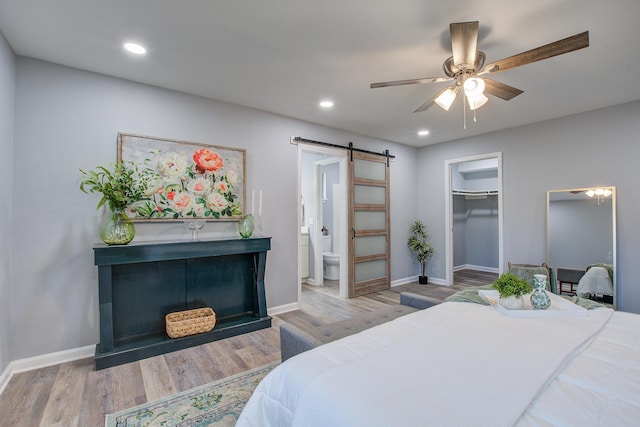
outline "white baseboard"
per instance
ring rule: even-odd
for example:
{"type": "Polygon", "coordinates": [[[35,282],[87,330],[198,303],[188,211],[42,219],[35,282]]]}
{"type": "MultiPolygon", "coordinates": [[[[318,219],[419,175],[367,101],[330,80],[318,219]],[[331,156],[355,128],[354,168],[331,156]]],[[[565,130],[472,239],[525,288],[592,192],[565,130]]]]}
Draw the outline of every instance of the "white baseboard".
{"type": "Polygon", "coordinates": [[[268,313],[270,316],[282,314],[287,312],[294,311],[299,309],[299,303],[295,302],[293,303],[287,304],[279,306],[273,307],[268,308],[268,313]]]}
{"type": "Polygon", "coordinates": [[[418,276],[416,275],[417,276],[413,276],[395,280],[391,281],[391,282],[390,286],[393,287],[402,285],[410,283],[417,282],[418,280],[418,276]]]}
{"type": "Polygon", "coordinates": [[[8,384],[13,374],[12,364],[10,362],[9,364],[4,371],[0,375],[0,396],[8,384]]]}
{"type": "Polygon", "coordinates": [[[436,285],[449,286],[446,282],[446,280],[445,279],[429,277],[429,283],[436,284],[436,285]]]}
{"type": "Polygon", "coordinates": [[[463,264],[465,265],[454,266],[453,271],[455,272],[461,270],[467,269],[484,272],[495,273],[499,273],[499,269],[498,268],[482,266],[467,264],[463,264]]]}
{"type": "Polygon", "coordinates": [[[46,354],[33,357],[11,361],[0,377],[0,395],[14,374],[42,368],[72,361],[93,357],[95,353],[95,345],[88,346],[46,354]]]}
{"type": "Polygon", "coordinates": [[[95,353],[96,344],[88,346],[51,353],[29,358],[21,359],[10,362],[14,365],[13,370],[14,373],[18,373],[32,370],[54,365],[69,362],[86,358],[93,357],[95,353]]]}
{"type": "MultiPolygon", "coordinates": [[[[399,286],[405,284],[418,282],[418,280],[419,276],[418,275],[400,279],[398,279],[391,282],[391,287],[399,286]]],[[[446,287],[446,283],[444,279],[436,278],[429,276],[429,283],[441,285],[445,285],[446,287]]]]}

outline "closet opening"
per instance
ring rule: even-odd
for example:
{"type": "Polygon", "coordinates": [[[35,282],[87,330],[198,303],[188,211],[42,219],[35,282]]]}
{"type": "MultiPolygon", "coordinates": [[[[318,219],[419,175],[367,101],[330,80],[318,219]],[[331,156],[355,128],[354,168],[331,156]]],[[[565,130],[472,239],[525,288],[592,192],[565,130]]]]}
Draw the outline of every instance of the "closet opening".
{"type": "Polygon", "coordinates": [[[501,152],[445,161],[445,189],[447,225],[446,242],[446,285],[453,285],[453,272],[465,269],[496,273],[503,272],[502,193],[502,175],[501,152]]]}

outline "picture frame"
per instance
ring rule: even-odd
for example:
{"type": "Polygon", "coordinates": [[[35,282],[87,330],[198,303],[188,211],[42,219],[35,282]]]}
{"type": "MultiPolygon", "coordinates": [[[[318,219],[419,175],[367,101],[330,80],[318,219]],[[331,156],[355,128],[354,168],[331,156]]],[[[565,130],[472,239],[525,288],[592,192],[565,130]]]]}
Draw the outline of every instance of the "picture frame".
{"type": "Polygon", "coordinates": [[[126,162],[134,165],[139,178],[148,182],[144,197],[127,209],[127,215],[134,221],[146,222],[198,220],[213,221],[236,221],[243,218],[246,204],[246,150],[244,149],[125,133],[119,133],[117,139],[117,150],[118,162],[126,162]]]}

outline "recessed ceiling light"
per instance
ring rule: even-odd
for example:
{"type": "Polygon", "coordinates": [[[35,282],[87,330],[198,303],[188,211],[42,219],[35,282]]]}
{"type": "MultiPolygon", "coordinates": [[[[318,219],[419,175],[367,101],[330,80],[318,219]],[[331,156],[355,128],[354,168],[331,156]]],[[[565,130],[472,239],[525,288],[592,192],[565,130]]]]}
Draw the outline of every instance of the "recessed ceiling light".
{"type": "Polygon", "coordinates": [[[142,46],[136,43],[128,42],[124,44],[124,48],[128,51],[135,54],[140,55],[142,55],[146,53],[146,49],[142,46]]]}
{"type": "Polygon", "coordinates": [[[418,135],[421,136],[425,136],[429,135],[430,132],[427,130],[420,130],[419,132],[418,130],[418,135]]]}
{"type": "Polygon", "coordinates": [[[324,100],[319,103],[319,105],[323,108],[330,108],[334,106],[334,102],[330,100],[324,100]]]}

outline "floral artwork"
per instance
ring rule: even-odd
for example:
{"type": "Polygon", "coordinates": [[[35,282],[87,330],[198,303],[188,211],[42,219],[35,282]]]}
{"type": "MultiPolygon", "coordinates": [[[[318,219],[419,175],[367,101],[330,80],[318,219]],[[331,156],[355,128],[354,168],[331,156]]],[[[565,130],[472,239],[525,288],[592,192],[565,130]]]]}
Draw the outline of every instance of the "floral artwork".
{"type": "Polygon", "coordinates": [[[120,133],[118,137],[118,160],[122,162],[132,162],[136,164],[140,173],[148,183],[143,198],[128,208],[126,213],[134,220],[179,220],[190,219],[223,220],[238,219],[243,217],[245,193],[245,150],[120,133]]]}

